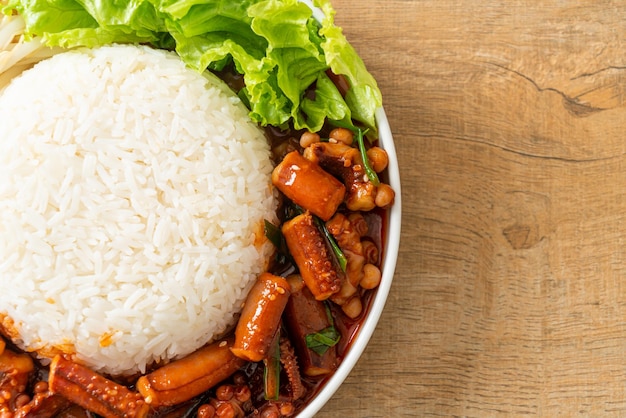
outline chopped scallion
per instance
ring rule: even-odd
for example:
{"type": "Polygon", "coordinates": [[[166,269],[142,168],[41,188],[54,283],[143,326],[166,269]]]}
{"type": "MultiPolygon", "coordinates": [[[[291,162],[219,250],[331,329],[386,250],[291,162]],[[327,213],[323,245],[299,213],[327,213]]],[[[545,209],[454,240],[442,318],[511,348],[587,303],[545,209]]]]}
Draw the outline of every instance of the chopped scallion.
{"type": "Polygon", "coordinates": [[[363,161],[364,167],[365,172],[371,182],[377,187],[380,183],[380,182],[376,172],[372,168],[365,148],[364,139],[364,132],[360,128],[356,128],[356,138],[360,153],[363,161]]]}
{"type": "Polygon", "coordinates": [[[283,239],[280,229],[269,221],[264,219],[264,231],[265,235],[276,248],[279,249],[282,247],[283,239]]]}
{"type": "Polygon", "coordinates": [[[330,232],[328,230],[324,222],[320,219],[315,216],[315,220],[319,228],[327,240],[333,252],[342,271],[345,272],[347,267],[347,259],[345,255],[330,232]]]}
{"type": "Polygon", "coordinates": [[[266,400],[276,400],[279,398],[280,386],[280,373],[281,369],[280,362],[280,347],[279,342],[280,338],[278,332],[273,341],[271,346],[269,355],[263,360],[265,365],[264,374],[264,384],[265,394],[264,396],[266,400]]]}
{"type": "Polygon", "coordinates": [[[319,355],[323,355],[328,349],[334,346],[339,342],[341,337],[334,325],[334,322],[328,305],[325,306],[328,318],[331,325],[318,332],[305,335],[305,340],[307,347],[319,355]]]}
{"type": "Polygon", "coordinates": [[[291,258],[283,235],[281,231],[278,227],[267,220],[264,220],[264,233],[268,240],[277,248],[276,258],[279,263],[283,263],[291,258]]]}
{"type": "Polygon", "coordinates": [[[323,355],[329,348],[335,345],[339,342],[340,337],[335,328],[333,327],[328,327],[318,332],[306,335],[305,339],[307,347],[319,355],[323,355]]]}

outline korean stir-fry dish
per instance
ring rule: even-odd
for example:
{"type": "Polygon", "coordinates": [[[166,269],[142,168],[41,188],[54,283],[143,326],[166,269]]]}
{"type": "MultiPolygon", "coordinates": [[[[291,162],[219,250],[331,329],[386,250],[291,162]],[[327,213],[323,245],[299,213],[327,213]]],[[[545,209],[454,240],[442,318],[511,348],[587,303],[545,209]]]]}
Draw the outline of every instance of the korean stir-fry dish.
{"type": "Polygon", "coordinates": [[[305,408],[339,367],[365,318],[380,283],[387,217],[396,195],[387,180],[388,154],[379,144],[375,114],[382,104],[377,84],[335,22],[330,1],[262,0],[147,0],[104,2],[67,0],[0,0],[0,417],[293,417],[305,408]]]}

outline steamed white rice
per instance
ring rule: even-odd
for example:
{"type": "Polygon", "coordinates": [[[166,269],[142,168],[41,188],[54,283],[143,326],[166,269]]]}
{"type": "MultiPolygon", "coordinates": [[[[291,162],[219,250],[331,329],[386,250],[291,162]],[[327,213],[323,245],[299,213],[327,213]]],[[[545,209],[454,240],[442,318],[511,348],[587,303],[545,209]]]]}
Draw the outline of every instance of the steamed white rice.
{"type": "Polygon", "coordinates": [[[99,371],[118,375],[144,370],[150,363],[188,354],[230,328],[254,279],[267,265],[271,246],[262,236],[262,219],[275,219],[276,202],[270,187],[271,164],[269,146],[261,130],[249,120],[245,107],[217,78],[188,70],[176,55],[139,46],[114,46],[67,52],[45,60],[15,79],[0,93],[0,317],[4,317],[4,327],[21,347],[47,357],[59,351],[75,354],[76,358],[99,371]]]}

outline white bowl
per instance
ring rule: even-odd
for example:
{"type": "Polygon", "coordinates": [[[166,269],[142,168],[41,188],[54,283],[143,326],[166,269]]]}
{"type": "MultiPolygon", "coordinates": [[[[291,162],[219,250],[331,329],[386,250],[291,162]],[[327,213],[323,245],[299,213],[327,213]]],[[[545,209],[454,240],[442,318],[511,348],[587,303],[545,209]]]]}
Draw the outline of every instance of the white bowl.
{"type": "Polygon", "coordinates": [[[384,109],[380,107],[375,114],[379,131],[379,145],[388,152],[389,160],[386,180],[395,191],[395,199],[394,203],[388,212],[388,218],[386,224],[386,229],[383,235],[384,239],[383,259],[381,268],[382,274],[382,279],[360,329],[350,345],[339,367],[326,383],[320,391],[299,414],[298,418],[311,418],[323,407],[339,388],[359,359],[367,345],[377,325],[386,302],[393,278],[399,249],[401,226],[401,193],[399,169],[393,138],[384,109]]]}

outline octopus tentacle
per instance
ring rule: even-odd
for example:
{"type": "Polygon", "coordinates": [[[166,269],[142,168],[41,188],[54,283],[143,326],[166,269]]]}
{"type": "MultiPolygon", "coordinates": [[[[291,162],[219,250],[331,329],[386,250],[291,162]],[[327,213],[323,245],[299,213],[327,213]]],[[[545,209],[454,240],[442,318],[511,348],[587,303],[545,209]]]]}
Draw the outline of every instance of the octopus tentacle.
{"type": "Polygon", "coordinates": [[[302,383],[298,362],[293,348],[288,338],[282,337],[280,341],[280,361],[287,375],[291,389],[292,400],[297,400],[305,393],[306,389],[302,383]]]}

